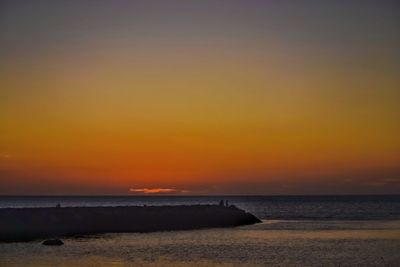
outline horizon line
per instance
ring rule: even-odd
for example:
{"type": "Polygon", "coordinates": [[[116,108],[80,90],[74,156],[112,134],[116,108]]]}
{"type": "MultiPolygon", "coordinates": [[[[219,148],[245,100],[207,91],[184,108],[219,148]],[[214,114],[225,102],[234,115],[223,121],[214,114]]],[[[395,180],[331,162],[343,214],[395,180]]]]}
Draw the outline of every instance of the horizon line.
{"type": "Polygon", "coordinates": [[[0,194],[0,197],[291,197],[314,196],[318,197],[325,196],[400,196],[400,194],[387,193],[382,193],[376,194],[372,193],[353,193],[351,194],[222,194],[202,195],[198,195],[166,194],[120,194],[122,195],[114,194],[4,194],[0,194]]]}

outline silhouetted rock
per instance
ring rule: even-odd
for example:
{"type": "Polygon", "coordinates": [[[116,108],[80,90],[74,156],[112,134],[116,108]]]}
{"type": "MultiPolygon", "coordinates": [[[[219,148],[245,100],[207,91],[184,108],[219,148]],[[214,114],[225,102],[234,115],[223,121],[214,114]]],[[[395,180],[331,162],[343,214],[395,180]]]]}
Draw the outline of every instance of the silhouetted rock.
{"type": "Polygon", "coordinates": [[[151,206],[143,207],[139,206],[93,207],[33,208],[6,208],[0,209],[0,242],[17,241],[25,241],[42,238],[47,238],[63,236],[85,235],[90,234],[113,232],[146,232],[195,229],[215,227],[230,227],[257,223],[261,221],[251,214],[232,206],[228,207],[216,205],[182,205],[180,206],[151,206]]]}
{"type": "Polygon", "coordinates": [[[49,239],[44,241],[43,240],[42,245],[53,246],[59,246],[64,245],[63,241],[59,239],[49,239]]]}

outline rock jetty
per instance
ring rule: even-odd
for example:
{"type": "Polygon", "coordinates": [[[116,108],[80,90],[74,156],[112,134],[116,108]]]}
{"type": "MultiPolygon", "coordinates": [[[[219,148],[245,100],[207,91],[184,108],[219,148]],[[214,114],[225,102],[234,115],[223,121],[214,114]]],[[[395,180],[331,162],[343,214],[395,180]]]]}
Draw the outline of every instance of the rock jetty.
{"type": "Polygon", "coordinates": [[[199,229],[203,228],[226,227],[230,227],[253,224],[261,221],[253,215],[242,210],[234,206],[218,205],[181,205],[179,206],[128,206],[106,207],[65,207],[43,208],[4,208],[0,209],[0,242],[4,242],[27,241],[36,239],[53,238],[64,236],[85,235],[102,233],[135,232],[146,232],[199,229]]]}

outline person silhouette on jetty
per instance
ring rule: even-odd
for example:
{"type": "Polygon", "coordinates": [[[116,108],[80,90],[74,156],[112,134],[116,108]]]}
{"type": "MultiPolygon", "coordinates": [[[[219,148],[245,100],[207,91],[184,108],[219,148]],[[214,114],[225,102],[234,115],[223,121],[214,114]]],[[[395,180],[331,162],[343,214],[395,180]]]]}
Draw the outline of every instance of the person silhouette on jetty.
{"type": "Polygon", "coordinates": [[[219,204],[217,204],[221,207],[234,208],[236,208],[236,206],[231,204],[232,205],[229,205],[229,201],[227,200],[223,201],[225,200],[220,200],[219,204]]]}

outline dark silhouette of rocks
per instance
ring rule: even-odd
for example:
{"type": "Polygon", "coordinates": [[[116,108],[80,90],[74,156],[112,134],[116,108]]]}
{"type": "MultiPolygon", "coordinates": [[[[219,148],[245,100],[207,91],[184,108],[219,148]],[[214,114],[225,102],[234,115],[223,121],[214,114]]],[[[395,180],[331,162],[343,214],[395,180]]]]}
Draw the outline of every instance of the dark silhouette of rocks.
{"type": "Polygon", "coordinates": [[[43,240],[42,245],[53,246],[59,246],[64,245],[63,241],[59,239],[49,239],[44,241],[43,240]]]}
{"type": "Polygon", "coordinates": [[[0,242],[25,241],[42,238],[48,238],[64,236],[74,236],[100,233],[115,232],[146,232],[180,230],[186,230],[217,227],[229,227],[252,224],[260,222],[260,220],[253,215],[233,206],[228,207],[216,205],[183,205],[179,206],[146,206],[148,207],[134,206],[102,207],[24,208],[6,208],[0,209],[0,242]]]}

